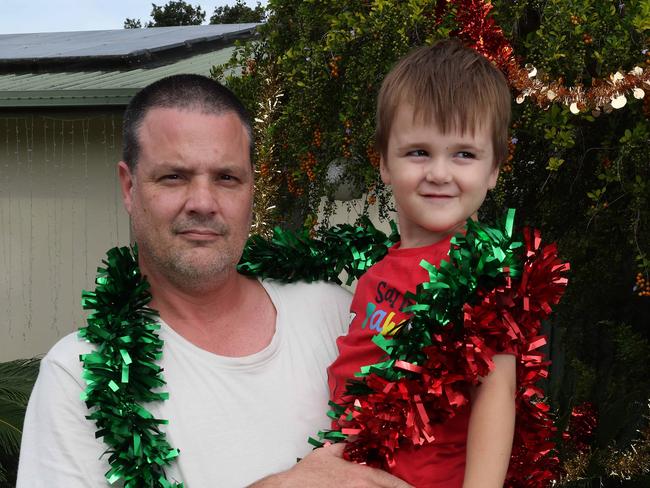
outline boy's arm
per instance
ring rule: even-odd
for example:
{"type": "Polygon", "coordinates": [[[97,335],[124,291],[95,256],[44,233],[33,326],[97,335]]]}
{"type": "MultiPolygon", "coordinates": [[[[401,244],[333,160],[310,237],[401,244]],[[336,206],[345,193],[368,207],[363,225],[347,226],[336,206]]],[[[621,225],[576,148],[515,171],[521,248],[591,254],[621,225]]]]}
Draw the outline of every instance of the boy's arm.
{"type": "Polygon", "coordinates": [[[465,475],[463,488],[482,487],[480,488],[502,487],[506,476],[512,447],[515,419],[516,357],[508,354],[499,354],[494,356],[495,369],[485,377],[475,389],[472,396],[472,408],[469,423],[465,475]]]}

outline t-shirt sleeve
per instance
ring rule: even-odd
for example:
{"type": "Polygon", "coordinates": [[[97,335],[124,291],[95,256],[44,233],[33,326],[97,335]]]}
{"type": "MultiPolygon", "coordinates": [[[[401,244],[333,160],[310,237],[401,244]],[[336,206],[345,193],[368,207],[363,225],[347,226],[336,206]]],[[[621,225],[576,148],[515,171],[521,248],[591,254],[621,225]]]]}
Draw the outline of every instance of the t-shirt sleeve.
{"type": "Polygon", "coordinates": [[[350,307],[352,299],[352,294],[347,290],[341,286],[331,283],[322,283],[323,290],[321,292],[324,299],[324,306],[329,310],[330,318],[334,333],[336,337],[346,334],[348,332],[350,323],[350,307]]]}
{"type": "Polygon", "coordinates": [[[80,397],[85,385],[81,377],[81,366],[76,364],[81,347],[73,343],[79,341],[74,337],[66,337],[42,359],[38,377],[31,395],[25,417],[19,462],[17,488],[65,487],[72,488],[104,487],[109,486],[103,475],[109,468],[106,458],[99,459],[106,448],[100,440],[95,438],[95,424],[85,418],[89,412],[80,397]]]}

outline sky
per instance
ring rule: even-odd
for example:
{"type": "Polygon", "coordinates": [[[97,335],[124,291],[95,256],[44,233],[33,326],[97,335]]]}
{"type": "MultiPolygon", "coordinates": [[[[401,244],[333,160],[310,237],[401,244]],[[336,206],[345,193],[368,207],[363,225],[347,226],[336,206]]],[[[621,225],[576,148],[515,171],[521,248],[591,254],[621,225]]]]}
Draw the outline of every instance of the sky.
{"type": "MultiPolygon", "coordinates": [[[[44,32],[58,32],[92,30],[121,29],[126,18],[139,18],[143,24],[150,19],[152,3],[162,6],[170,0],[0,0],[0,34],[44,32]]],[[[206,13],[206,23],[217,6],[234,4],[236,0],[191,0],[187,2],[195,6],[199,4],[206,13]]],[[[256,0],[245,0],[249,6],[255,6],[256,0]]],[[[262,1],[263,6],[268,2],[262,1]]]]}

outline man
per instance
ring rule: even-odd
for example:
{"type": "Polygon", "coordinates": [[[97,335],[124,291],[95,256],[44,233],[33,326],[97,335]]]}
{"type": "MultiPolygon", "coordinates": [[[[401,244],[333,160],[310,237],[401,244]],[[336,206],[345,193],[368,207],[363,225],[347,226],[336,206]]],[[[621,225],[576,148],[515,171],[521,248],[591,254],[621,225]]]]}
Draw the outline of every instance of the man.
{"type": "MultiPolygon", "coordinates": [[[[235,271],[250,229],[253,196],[252,135],[246,110],[228,90],[210,79],[193,75],[180,75],[158,81],[134,96],[124,117],[124,155],[117,168],[124,204],[131,218],[133,239],[138,244],[140,269],[151,285],[152,307],[161,313],[160,338],[164,340],[162,365],[170,399],[145,406],[157,418],[170,420],[163,428],[171,445],[181,453],[164,472],[168,481],[183,481],[186,487],[242,487],[254,482],[256,487],[291,486],[408,486],[383,472],[341,460],[341,446],[331,446],[311,453],[306,438],[326,425],[327,388],[326,368],[336,355],[335,339],[347,326],[349,294],[330,284],[278,284],[244,277],[235,271]]],[[[18,478],[18,487],[106,487],[105,473],[109,470],[107,446],[95,436],[96,426],[84,417],[90,413],[79,397],[85,388],[79,356],[93,348],[73,334],[61,340],[44,358],[26,415],[18,478]]]]}

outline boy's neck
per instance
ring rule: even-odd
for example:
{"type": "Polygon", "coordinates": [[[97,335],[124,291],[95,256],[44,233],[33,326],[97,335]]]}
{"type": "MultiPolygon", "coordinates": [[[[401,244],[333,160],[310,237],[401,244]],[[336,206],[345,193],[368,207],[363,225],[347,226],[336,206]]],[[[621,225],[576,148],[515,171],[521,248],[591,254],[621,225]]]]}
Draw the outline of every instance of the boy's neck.
{"type": "MultiPolygon", "coordinates": [[[[422,232],[411,232],[407,234],[400,234],[400,249],[406,249],[431,246],[442,241],[447,241],[452,236],[456,234],[465,232],[466,222],[462,221],[452,228],[444,230],[440,232],[428,231],[422,228],[422,232]]],[[[477,220],[477,215],[470,216],[473,220],[477,220]]]]}

